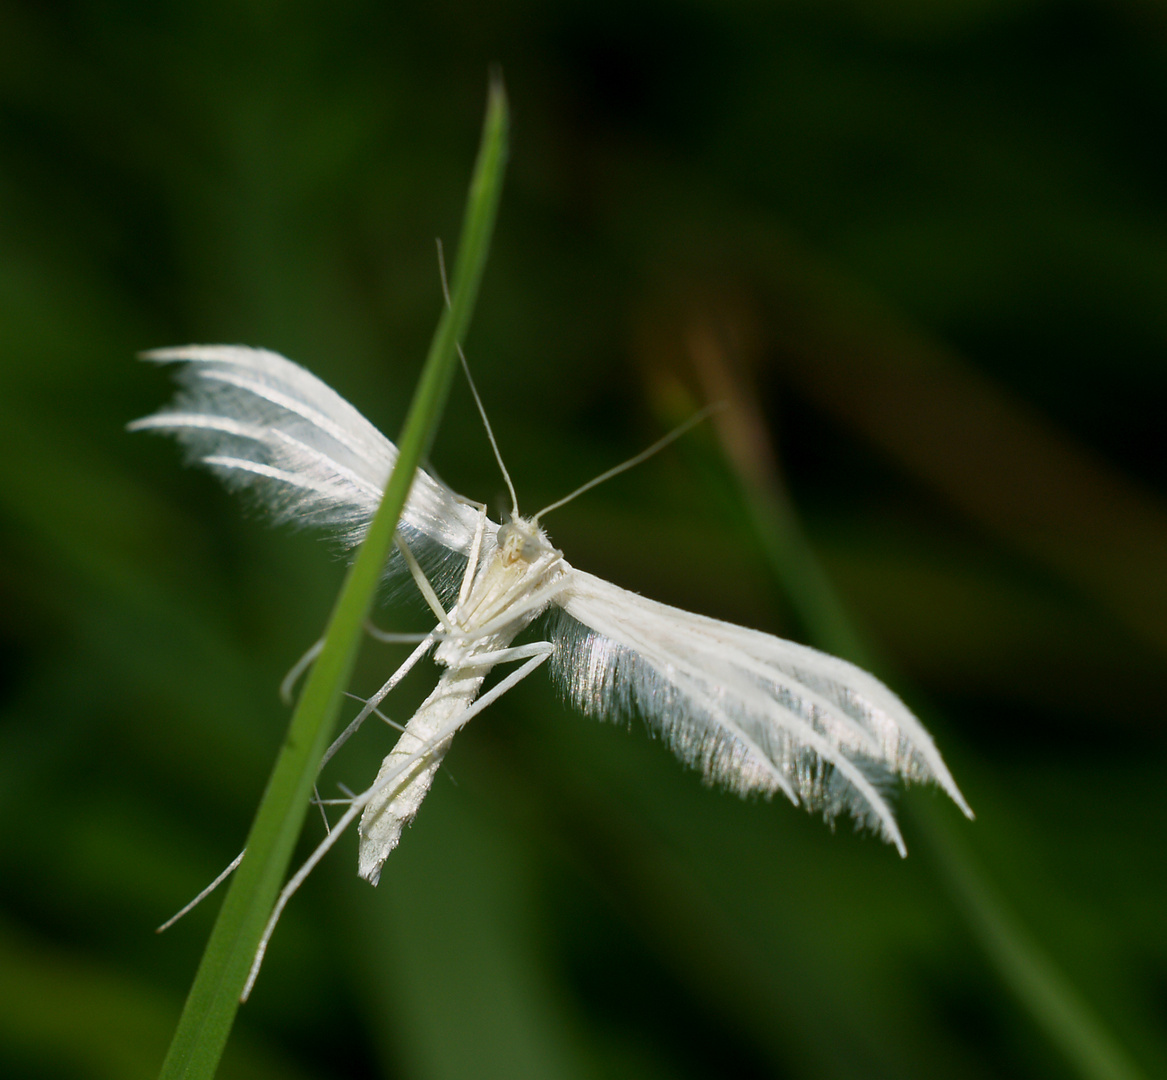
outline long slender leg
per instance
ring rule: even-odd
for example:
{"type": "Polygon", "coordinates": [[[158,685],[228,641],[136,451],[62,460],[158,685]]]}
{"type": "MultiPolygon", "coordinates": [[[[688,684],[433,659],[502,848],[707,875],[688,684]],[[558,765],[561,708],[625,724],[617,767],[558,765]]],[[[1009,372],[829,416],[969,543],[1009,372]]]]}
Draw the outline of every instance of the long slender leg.
{"type": "MultiPolygon", "coordinates": [[[[371,713],[400,730],[404,729],[379,712],[377,705],[408,672],[433,644],[432,634],[423,639],[424,649],[420,648],[405,661],[373,697],[367,700],[361,698],[364,708],[327,750],[321,761],[321,769],[371,713]]],[[[157,934],[166,931],[192,910],[224,882],[239,865],[245,853],[241,852],[216,878],[189,902],[156,929],[157,934]]],[[[287,675],[281,687],[281,696],[290,697],[290,689],[302,673],[318,656],[323,643],[322,638],[310,648],[287,675]]],[[[331,804],[331,800],[323,800],[314,785],[314,802],[321,808],[331,804]]],[[[326,815],[323,820],[327,834],[331,829],[326,815]]],[[[417,635],[400,635],[414,641],[417,635]]],[[[396,635],[384,635],[388,638],[396,635]]]]}
{"type": "Polygon", "coordinates": [[[341,747],[359,728],[364,721],[376,708],[384,698],[416,664],[434,644],[435,638],[432,632],[410,655],[373,696],[368,699],[362,709],[324,753],[321,762],[321,769],[341,747]]]}
{"type": "Polygon", "coordinates": [[[472,661],[468,662],[467,667],[473,667],[484,666],[493,667],[497,665],[535,657],[545,657],[550,655],[555,647],[549,642],[536,642],[519,646],[509,647],[493,651],[475,654],[472,661]]]}
{"type": "Polygon", "coordinates": [[[163,933],[192,910],[208,896],[238,868],[244,856],[246,849],[243,850],[232,861],[217,877],[196,896],[182,908],[157,928],[155,933],[163,933]]]}
{"type": "Polygon", "coordinates": [[[327,814],[316,783],[313,783],[313,795],[310,802],[316,805],[320,811],[326,835],[330,831],[331,827],[328,819],[327,814]]]}
{"type": "Polygon", "coordinates": [[[532,652],[527,662],[504,678],[489,691],[476,700],[467,710],[460,723],[464,724],[528,676],[550,657],[554,651],[554,645],[549,642],[541,642],[516,648],[515,653],[538,648],[538,652],[532,652]]]}
{"type": "Polygon", "coordinates": [[[399,532],[395,536],[395,542],[410,571],[419,590],[446,633],[452,633],[454,629],[449,617],[436,593],[405,540],[399,532]]]}
{"type": "MultiPolygon", "coordinates": [[[[282,702],[287,705],[292,704],[293,693],[295,685],[306,670],[318,657],[323,647],[324,639],[320,638],[308,649],[286,674],[279,687],[279,694],[282,702]]],[[[383,631],[367,620],[364,629],[375,640],[389,644],[416,644],[426,639],[427,635],[414,633],[399,633],[383,631]]]]}
{"type": "Polygon", "coordinates": [[[555,580],[509,606],[503,614],[470,631],[463,630],[458,633],[459,641],[472,642],[499,632],[516,619],[530,611],[540,609],[570,584],[570,576],[565,574],[555,580]]]}
{"type": "MultiPolygon", "coordinates": [[[[360,823],[361,839],[358,874],[375,884],[383,863],[400,838],[401,830],[413,817],[425,796],[448,745],[449,740],[435,751],[425,768],[418,768],[411,782],[393,796],[368,807],[360,823]]],[[[396,763],[420,746],[451,717],[459,714],[475,697],[490,666],[474,664],[459,671],[449,669],[443,674],[434,690],[410,720],[397,743],[382,763],[379,775],[383,776],[396,767],[396,763]]],[[[476,571],[485,525],[485,514],[480,512],[471,551],[463,577],[460,596],[467,597],[476,571]]],[[[411,563],[419,589],[433,591],[419,566],[411,563]]],[[[445,624],[454,637],[461,635],[452,612],[445,624]]],[[[411,559],[406,547],[402,546],[403,555],[411,559]]]]}
{"type": "Polygon", "coordinates": [[[366,620],[364,627],[366,633],[375,640],[387,644],[417,644],[426,639],[429,634],[421,633],[400,633],[381,630],[370,621],[366,620]]]}
{"type": "Polygon", "coordinates": [[[293,691],[296,683],[304,672],[318,657],[323,647],[325,639],[321,638],[314,643],[292,667],[281,682],[279,689],[279,694],[282,702],[286,705],[292,704],[293,691]]]}
{"type": "MultiPolygon", "coordinates": [[[[403,725],[393,720],[377,708],[373,708],[370,715],[375,716],[388,726],[399,732],[405,731],[403,725]]],[[[342,696],[360,702],[363,706],[367,704],[368,700],[355,693],[349,691],[345,691],[342,696]]]]}
{"type": "MultiPolygon", "coordinates": [[[[414,651],[372,697],[365,702],[361,710],[322,756],[321,769],[372,712],[380,716],[377,706],[434,644],[442,628],[448,633],[454,629],[435,592],[404,540],[398,534],[397,543],[423,596],[442,625],[424,637],[414,651]]],[[[246,1000],[254,983],[269,940],[284,906],[310,872],[354,818],[381,789],[397,778],[399,771],[381,778],[364,795],[355,797],[334,828],[330,829],[325,817],[326,837],[282,891],[258,947],[241,1000],[246,1000]]],[[[539,645],[500,650],[484,655],[491,664],[528,657],[527,663],[496,686],[478,707],[471,706],[447,725],[449,730],[420,748],[399,765],[402,771],[431,752],[480,710],[532,671],[549,656],[552,648],[548,642],[539,645]]],[[[459,595],[460,603],[468,596],[476,570],[487,520],[485,505],[479,505],[479,520],[459,595]]],[[[316,659],[323,645],[322,639],[308,651],[285,680],[289,690],[304,669],[316,659]]],[[[180,917],[210,892],[236,868],[243,857],[242,852],[229,868],[174,919],[180,917]]],[[[367,625],[370,635],[382,640],[403,641],[414,636],[389,634],[367,625]]],[[[317,791],[316,799],[323,813],[323,803],[317,791]]]]}
{"type": "MultiPolygon", "coordinates": [[[[443,675],[435,689],[413,716],[398,742],[382,763],[377,779],[396,773],[401,761],[426,744],[453,716],[470,719],[546,659],[552,649],[546,642],[537,644],[471,655],[443,675]],[[516,660],[525,659],[530,666],[512,673],[479,702],[475,700],[486,676],[495,663],[516,660]]],[[[360,822],[359,832],[358,875],[376,886],[385,862],[400,840],[405,827],[414,819],[452,742],[452,736],[433,749],[426,759],[412,767],[408,781],[388,791],[367,805],[360,822]]]]}
{"type": "MultiPolygon", "coordinates": [[[[433,645],[437,639],[437,629],[422,638],[416,649],[371,698],[367,699],[363,708],[326,751],[321,762],[321,769],[355,732],[386,696],[433,645]]],[[[433,610],[446,633],[453,632],[453,627],[431,584],[403,539],[398,534],[397,543],[421,592],[433,610]]],[[[473,574],[483,533],[486,509],[483,507],[471,552],[471,558],[463,577],[462,592],[466,591],[473,574]]],[[[390,635],[365,625],[373,636],[383,640],[405,640],[413,635],[390,635]]]]}
{"type": "MultiPolygon", "coordinates": [[[[359,714],[330,746],[322,758],[321,769],[359,728],[368,715],[375,713],[392,726],[401,728],[378,712],[377,706],[431,647],[435,640],[433,632],[424,636],[385,632],[366,621],[365,629],[374,639],[387,643],[418,643],[418,647],[371,698],[364,701],[364,706],[359,714]]],[[[281,699],[287,704],[291,704],[293,690],[300,677],[317,658],[322,650],[324,642],[323,637],[314,642],[296,662],[281,682],[279,691],[281,699]]],[[[177,922],[214,891],[238,866],[244,857],[242,851],[216,878],[185,906],[157,928],[156,932],[161,933],[177,922]]],[[[471,562],[462,584],[462,592],[466,592],[478,557],[486,518],[485,505],[474,504],[481,510],[471,555],[471,562]]],[[[421,577],[436,602],[436,595],[414,559],[411,565],[421,577]]],[[[324,803],[314,785],[314,800],[324,814],[324,803]]],[[[330,832],[329,822],[324,815],[326,833],[330,832]]],[[[402,540],[401,546],[408,552],[402,540]]]]}
{"type": "Polygon", "coordinates": [[[484,504],[479,506],[479,517],[468,561],[459,592],[458,603],[459,607],[465,604],[468,598],[477,570],[485,528],[486,519],[486,508],[484,504]]]}
{"type": "Polygon", "coordinates": [[[393,771],[379,778],[375,784],[352,800],[348,808],[329,833],[287,883],[279,895],[260,941],[240,1001],[246,1001],[255,983],[269,942],[285,906],[307,877],[344,831],[371,801],[408,776],[414,765],[428,756],[484,708],[531,673],[551,655],[554,646],[544,641],[545,649],[534,655],[462,713],[450,720],[419,748],[399,762],[393,771]]]}

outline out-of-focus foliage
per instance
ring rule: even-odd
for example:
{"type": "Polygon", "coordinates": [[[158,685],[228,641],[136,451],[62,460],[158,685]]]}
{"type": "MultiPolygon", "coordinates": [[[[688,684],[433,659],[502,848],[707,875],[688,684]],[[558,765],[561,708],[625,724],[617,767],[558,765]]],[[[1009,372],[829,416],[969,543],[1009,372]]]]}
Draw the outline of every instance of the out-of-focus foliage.
{"type": "MultiPolygon", "coordinates": [[[[1142,1071],[1167,1072],[1167,824],[1162,676],[1167,645],[1167,522],[1162,408],[1167,347],[1167,223],[1164,211],[1167,11],[1146,3],[835,3],[776,4],[3,4],[0,8],[0,810],[0,1074],[24,1079],[150,1077],[160,1062],[218,901],[158,939],[149,932],[237,853],[287,719],[274,688],[322,625],[343,568],[316,537],[268,530],[163,441],[122,431],[170,394],[164,375],[131,362],[138,349],[193,341],[262,343],[307,365],[394,435],[442,302],[432,238],[454,239],[481,118],[488,63],[501,63],[513,107],[513,154],[498,232],[467,350],[526,511],[534,510],[648,443],[689,406],[728,385],[757,407],[736,467],[795,507],[824,572],[898,690],[922,712],[979,818],[969,825],[927,791],[903,797],[910,858],[795,812],[706,790],[648,738],[571,715],[539,675],[472,724],[376,891],[355,878],[355,843],[343,841],[289,907],[222,1067],[228,1077],[1060,1077],[1074,1069],[1000,977],[925,824],[938,820],[1035,946],[1142,1071]]],[[[821,630],[779,584],[765,539],[713,439],[699,434],[547,519],[571,562],[665,601],[805,640],[821,630]]],[[[435,470],[466,495],[495,501],[503,490],[467,392],[457,388],[433,457],[435,470]]],[[[394,734],[370,729],[328,769],[324,793],[367,782],[394,734]]],[[[371,691],[397,655],[370,643],[354,689],[371,691]]],[[[412,676],[390,713],[405,718],[433,671],[412,676]]],[[[383,608],[381,625],[416,629],[423,613],[383,608]]]]}

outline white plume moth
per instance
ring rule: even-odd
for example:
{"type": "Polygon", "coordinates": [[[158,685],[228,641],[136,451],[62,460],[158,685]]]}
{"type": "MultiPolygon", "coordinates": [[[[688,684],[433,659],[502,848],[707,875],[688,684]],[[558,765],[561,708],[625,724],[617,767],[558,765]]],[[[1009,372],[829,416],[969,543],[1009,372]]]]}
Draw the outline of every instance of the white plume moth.
{"type": "MultiPolygon", "coordinates": [[[[848,662],[796,643],[651,601],[571,566],[539,526],[539,515],[494,523],[481,506],[461,497],[424,471],[418,471],[398,528],[398,549],[386,573],[411,575],[437,618],[437,626],[358,714],[327,754],[325,761],[427,651],[445,668],[436,687],[406,725],[371,788],[347,800],[341,819],[281,894],[251,977],[285,901],[349,823],[360,815],[359,874],[376,885],[386,859],[416,813],[458,728],[546,661],[570,701],[588,715],[640,715],[680,757],[711,782],[741,794],[780,794],[830,820],[844,810],[906,855],[906,848],[884,792],[890,778],[936,781],[968,816],[973,816],[927,732],[903,702],[878,679],[848,662]],[[543,639],[515,647],[515,637],[547,612],[543,639]],[[521,663],[483,696],[478,695],[493,666],[521,663]]],[[[184,363],[178,377],[184,388],[170,408],[131,424],[129,429],[169,431],[230,486],[254,493],[276,520],[331,527],[347,547],[359,543],[375,512],[396,457],[396,447],[353,407],[304,368],[270,351],[231,346],[192,346],[153,351],[146,360],[184,363]]]]}

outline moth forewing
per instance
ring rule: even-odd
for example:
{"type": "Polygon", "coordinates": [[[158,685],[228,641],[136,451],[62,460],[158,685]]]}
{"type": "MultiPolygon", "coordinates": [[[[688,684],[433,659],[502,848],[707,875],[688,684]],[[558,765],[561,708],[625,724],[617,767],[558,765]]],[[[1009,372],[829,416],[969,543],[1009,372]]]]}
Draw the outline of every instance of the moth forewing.
{"type": "MultiPolygon", "coordinates": [[[[346,547],[359,542],[372,519],[397,456],[397,447],[354,407],[309,371],[273,352],[241,346],[188,346],[147,351],[141,358],[154,363],[184,363],[177,377],[182,387],[171,407],[127,425],[129,429],[171,432],[196,460],[215,471],[229,486],[246,490],[278,520],[329,528],[346,547]]],[[[401,520],[404,526],[448,550],[465,555],[470,549],[478,517],[474,507],[424,471],[418,470],[401,520]]]]}
{"type": "Polygon", "coordinates": [[[639,712],[681,758],[701,771],[706,780],[741,793],[782,791],[795,803],[821,812],[829,819],[846,810],[907,853],[881,785],[886,776],[937,780],[965,812],[971,814],[929,736],[907,707],[877,679],[843,660],[763,633],[683,611],[633,594],[581,570],[557,600],[567,619],[559,624],[553,670],[573,703],[592,716],[639,712]]]}

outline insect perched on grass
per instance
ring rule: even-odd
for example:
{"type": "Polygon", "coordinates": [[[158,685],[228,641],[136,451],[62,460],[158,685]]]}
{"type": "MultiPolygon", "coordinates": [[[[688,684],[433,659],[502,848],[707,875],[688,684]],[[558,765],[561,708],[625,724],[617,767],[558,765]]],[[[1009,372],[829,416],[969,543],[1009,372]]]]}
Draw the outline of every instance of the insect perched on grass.
{"type": "MultiPolygon", "coordinates": [[[[458,728],[546,661],[570,700],[590,716],[640,714],[682,760],[700,770],[705,780],[740,793],[780,794],[830,820],[844,810],[906,855],[906,848],[884,792],[891,777],[936,781],[971,818],[971,813],[926,730],[899,698],[875,677],[843,660],[792,642],[648,600],[571,566],[549,540],[538,521],[563,499],[530,518],[520,516],[511,482],[512,513],[500,526],[484,510],[419,469],[404,509],[387,575],[411,575],[438,623],[350,724],[325,761],[427,651],[445,668],[434,690],[409,721],[369,789],[345,802],[344,815],[282,893],[252,969],[253,978],[272,928],[287,899],[348,824],[360,814],[359,875],[376,885],[386,860],[417,811],[458,728]],[[514,646],[516,636],[547,611],[550,615],[541,641],[514,646]],[[521,664],[480,698],[479,693],[492,667],[514,661],[521,664]]],[[[330,527],[347,547],[358,544],[373,517],[397,455],[395,446],[347,402],[306,370],[273,352],[243,347],[193,346],[148,352],[148,361],[185,363],[178,376],[184,387],[171,408],[130,424],[130,429],[169,431],[231,487],[253,492],[276,520],[330,527]]]]}

